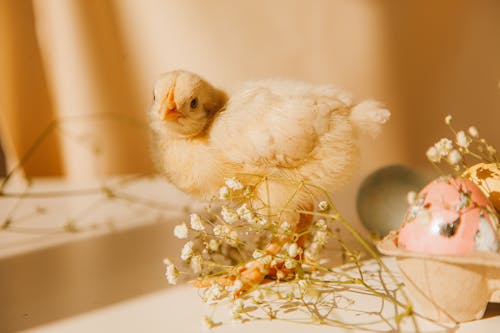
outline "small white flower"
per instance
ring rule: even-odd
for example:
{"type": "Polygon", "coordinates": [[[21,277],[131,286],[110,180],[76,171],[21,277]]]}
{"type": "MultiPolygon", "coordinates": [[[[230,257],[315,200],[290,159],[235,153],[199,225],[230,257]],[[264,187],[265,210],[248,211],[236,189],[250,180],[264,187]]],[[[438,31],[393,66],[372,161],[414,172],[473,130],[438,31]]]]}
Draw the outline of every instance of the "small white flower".
{"type": "Polygon", "coordinates": [[[213,304],[224,296],[225,292],[225,289],[220,285],[215,283],[205,290],[204,297],[205,302],[209,304],[213,304]]]}
{"type": "Polygon", "coordinates": [[[224,200],[228,198],[229,198],[229,191],[228,187],[224,186],[219,189],[219,199],[224,200]]]}
{"type": "Polygon", "coordinates": [[[280,228],[284,231],[289,231],[291,227],[291,225],[286,221],[282,223],[281,222],[280,228]]]}
{"type": "Polygon", "coordinates": [[[191,257],[190,266],[191,268],[195,274],[199,274],[202,270],[202,257],[199,255],[195,255],[191,257]]]}
{"type": "Polygon", "coordinates": [[[294,258],[298,255],[299,251],[298,245],[295,243],[293,243],[288,246],[288,253],[291,258],[294,258]]]}
{"type": "Polygon", "coordinates": [[[218,237],[222,236],[223,232],[223,227],[221,225],[217,225],[213,227],[213,232],[215,236],[220,236],[218,237]]]}
{"type": "Polygon", "coordinates": [[[243,184],[237,179],[233,177],[234,178],[227,178],[225,179],[225,183],[228,188],[232,190],[238,191],[243,189],[243,184]]]}
{"type": "Polygon", "coordinates": [[[470,142],[470,140],[466,135],[464,131],[459,131],[456,135],[456,141],[457,145],[461,147],[466,148],[469,146],[470,142]]]}
{"type": "Polygon", "coordinates": [[[441,156],[436,148],[436,147],[433,146],[429,148],[426,153],[427,158],[432,162],[436,163],[440,162],[441,158],[441,156]]]}
{"type": "Polygon", "coordinates": [[[194,244],[192,241],[188,241],[183,247],[181,251],[181,259],[184,261],[186,261],[193,256],[194,252],[193,250],[194,244]]]}
{"type": "Polygon", "coordinates": [[[458,150],[454,149],[449,153],[447,158],[449,163],[452,165],[456,165],[457,164],[462,160],[462,156],[458,150]]]}
{"type": "Polygon", "coordinates": [[[299,280],[298,283],[299,288],[302,292],[306,291],[309,287],[309,282],[305,280],[299,280]]]}
{"type": "Polygon", "coordinates": [[[468,128],[468,132],[470,136],[474,138],[478,138],[479,136],[479,134],[477,128],[473,126],[472,126],[468,128]]]}
{"type": "Polygon", "coordinates": [[[447,115],[445,118],[445,124],[450,125],[452,120],[452,116],[451,115],[447,115]]]}
{"type": "Polygon", "coordinates": [[[265,255],[257,259],[257,261],[265,265],[267,265],[271,264],[272,260],[273,259],[271,255],[265,255]]]}
{"type": "Polygon", "coordinates": [[[263,226],[266,226],[269,222],[269,220],[261,216],[253,216],[252,220],[251,218],[251,223],[256,224],[263,226]]]}
{"type": "Polygon", "coordinates": [[[237,281],[236,279],[230,289],[231,292],[236,293],[234,292],[239,292],[243,287],[243,282],[241,280],[237,279],[237,281]]]}
{"type": "Polygon", "coordinates": [[[232,231],[228,232],[228,236],[227,243],[232,246],[237,246],[239,241],[239,235],[237,231],[235,230],[230,230],[232,231]]]}
{"type": "Polygon", "coordinates": [[[208,244],[208,247],[211,251],[216,252],[218,251],[220,246],[220,242],[219,241],[215,239],[211,239],[208,244]]]}
{"type": "Polygon", "coordinates": [[[434,145],[440,155],[443,157],[447,156],[452,149],[453,149],[453,145],[452,141],[447,138],[442,138],[441,140],[434,145]]]}
{"type": "Polygon", "coordinates": [[[327,237],[328,235],[326,231],[319,231],[315,233],[313,240],[314,243],[316,243],[321,246],[326,244],[327,242],[327,237]]]}
{"type": "Polygon", "coordinates": [[[286,276],[284,272],[282,271],[277,271],[276,273],[276,277],[281,280],[285,278],[286,276]]]}
{"type": "Polygon", "coordinates": [[[230,224],[238,222],[239,220],[238,214],[237,214],[231,209],[225,206],[223,206],[221,210],[221,215],[224,221],[230,224]]]}
{"type": "Polygon", "coordinates": [[[236,211],[237,215],[242,219],[249,223],[253,223],[254,221],[254,215],[250,210],[247,205],[248,204],[243,204],[243,205],[239,207],[236,211]]]}
{"type": "Polygon", "coordinates": [[[319,230],[326,231],[327,229],[327,224],[325,220],[324,219],[320,219],[315,222],[316,229],[317,227],[319,230]]]}
{"type": "Polygon", "coordinates": [[[177,269],[174,265],[170,263],[171,264],[167,264],[166,268],[165,275],[169,284],[175,285],[176,284],[178,279],[179,273],[177,269]]]}
{"type": "Polygon", "coordinates": [[[197,214],[194,213],[190,215],[190,224],[192,229],[197,231],[201,231],[205,230],[205,228],[202,223],[201,217],[197,214]]]}
{"type": "Polygon", "coordinates": [[[176,238],[180,239],[184,239],[187,238],[188,234],[188,229],[185,223],[183,223],[174,227],[174,234],[176,238]]]}
{"type": "Polygon", "coordinates": [[[295,268],[297,264],[296,263],[295,261],[291,259],[287,259],[285,262],[285,266],[287,269],[291,269],[295,268]]]}
{"type": "Polygon", "coordinates": [[[258,250],[254,250],[253,254],[252,255],[253,258],[256,259],[263,257],[265,255],[262,251],[258,250]]]}
{"type": "Polygon", "coordinates": [[[410,206],[411,205],[415,204],[417,196],[417,193],[415,191],[411,191],[407,193],[407,202],[410,206]]]}
{"type": "Polygon", "coordinates": [[[319,201],[318,207],[319,211],[323,212],[328,211],[330,207],[329,206],[328,202],[326,201],[321,201],[320,203],[319,201]]]}
{"type": "Polygon", "coordinates": [[[304,254],[308,261],[314,262],[318,260],[318,254],[317,247],[315,246],[314,248],[312,245],[316,245],[316,244],[313,243],[308,249],[307,248],[304,254]]]}

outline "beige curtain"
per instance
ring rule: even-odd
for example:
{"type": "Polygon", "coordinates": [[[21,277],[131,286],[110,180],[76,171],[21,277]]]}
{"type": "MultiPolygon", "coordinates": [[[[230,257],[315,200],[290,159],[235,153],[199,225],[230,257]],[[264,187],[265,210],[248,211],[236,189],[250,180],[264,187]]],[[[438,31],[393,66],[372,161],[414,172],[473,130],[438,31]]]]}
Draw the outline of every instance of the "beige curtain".
{"type": "Polygon", "coordinates": [[[217,85],[226,86],[241,80],[269,77],[300,79],[318,83],[333,83],[353,91],[356,96],[384,100],[393,111],[393,118],[380,139],[366,144],[362,174],[380,165],[397,162],[425,165],[424,149],[447,132],[441,120],[448,113],[454,114],[458,126],[477,125],[487,139],[500,146],[497,127],[500,122],[500,41],[500,2],[495,0],[471,1],[366,1],[360,0],[316,1],[259,1],[63,0],[0,0],[0,121],[2,142],[11,166],[20,160],[53,119],[60,121],[23,166],[28,176],[65,175],[73,179],[85,179],[113,173],[147,172],[151,170],[148,152],[148,132],[144,126],[145,113],[150,104],[152,84],[159,73],[177,68],[183,68],[198,72],[217,85]]]}

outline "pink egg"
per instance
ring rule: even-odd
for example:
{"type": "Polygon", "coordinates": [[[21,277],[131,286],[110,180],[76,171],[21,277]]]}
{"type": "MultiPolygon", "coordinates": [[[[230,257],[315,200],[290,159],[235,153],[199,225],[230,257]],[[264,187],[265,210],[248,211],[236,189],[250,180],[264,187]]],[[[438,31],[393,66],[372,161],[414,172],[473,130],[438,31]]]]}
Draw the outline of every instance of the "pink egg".
{"type": "Polygon", "coordinates": [[[398,236],[398,246],[410,251],[432,254],[464,254],[476,251],[488,251],[497,252],[499,247],[498,234],[498,221],[492,205],[487,198],[475,184],[467,179],[448,177],[441,177],[428,184],[418,195],[414,203],[408,208],[405,219],[398,236]]]}

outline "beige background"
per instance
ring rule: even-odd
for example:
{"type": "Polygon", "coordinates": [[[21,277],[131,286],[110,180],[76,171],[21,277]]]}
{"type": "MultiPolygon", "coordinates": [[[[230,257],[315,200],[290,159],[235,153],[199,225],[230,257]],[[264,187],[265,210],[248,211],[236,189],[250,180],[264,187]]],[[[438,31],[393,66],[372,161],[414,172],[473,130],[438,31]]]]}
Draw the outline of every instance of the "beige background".
{"type": "MultiPolygon", "coordinates": [[[[178,68],[198,72],[214,83],[224,87],[243,80],[271,77],[298,79],[319,83],[332,83],[351,90],[360,98],[376,98],[385,102],[394,114],[380,139],[364,142],[364,163],[354,184],[370,171],[382,165],[399,162],[426,167],[425,149],[448,132],[441,119],[448,113],[453,114],[458,126],[476,125],[485,137],[500,148],[500,138],[497,127],[500,122],[500,0],[392,1],[346,0],[277,1],[191,0],[0,0],[0,135],[11,166],[24,155],[53,120],[61,120],[60,127],[48,135],[25,165],[24,170],[27,176],[64,175],[71,179],[89,179],[108,174],[151,171],[148,147],[148,131],[143,125],[151,100],[153,82],[159,73],[178,68]]],[[[72,316],[164,288],[162,257],[178,252],[179,245],[167,237],[177,220],[164,218],[166,222],[23,254],[0,262],[1,312],[0,331],[13,331],[72,316]]],[[[128,326],[137,318],[163,318],[163,311],[172,305],[172,300],[162,295],[163,304],[149,308],[143,303],[131,312],[119,312],[120,316],[105,315],[108,324],[128,326]]],[[[351,186],[338,198],[348,220],[356,221],[353,204],[356,187],[351,186]]],[[[58,198],[55,211],[77,210],[58,198]]],[[[154,199],[163,198],[156,188],[149,193],[154,199]]],[[[495,306],[489,315],[497,315],[500,308],[495,306]]],[[[104,327],[104,321],[97,321],[96,327],[104,327]]],[[[42,223],[59,221],[49,217],[42,223]]]]}
{"type": "Polygon", "coordinates": [[[440,119],[450,112],[460,126],[476,125],[487,139],[500,146],[497,126],[500,122],[500,41],[500,2],[492,0],[472,1],[289,1],[241,1],[219,0],[210,1],[112,0],[0,0],[0,117],[2,141],[11,165],[25,153],[51,120],[64,119],[60,129],[50,134],[24,167],[28,176],[66,175],[72,178],[85,179],[105,174],[150,171],[147,129],[129,119],[143,121],[151,99],[152,84],[159,73],[178,68],[183,68],[198,72],[217,85],[228,86],[238,81],[257,78],[280,77],[335,84],[353,91],[360,98],[374,97],[385,102],[393,112],[393,118],[380,139],[368,145],[361,175],[381,165],[397,162],[426,165],[424,153],[427,147],[448,132],[440,119]]]}

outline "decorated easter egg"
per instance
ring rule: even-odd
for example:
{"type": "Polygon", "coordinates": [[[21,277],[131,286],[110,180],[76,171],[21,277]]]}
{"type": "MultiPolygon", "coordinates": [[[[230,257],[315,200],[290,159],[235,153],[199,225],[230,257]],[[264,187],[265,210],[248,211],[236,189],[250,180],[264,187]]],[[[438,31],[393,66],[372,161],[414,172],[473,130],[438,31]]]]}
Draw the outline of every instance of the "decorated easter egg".
{"type": "Polygon", "coordinates": [[[488,199],[478,186],[468,179],[463,178],[441,177],[427,185],[417,196],[408,209],[398,236],[398,246],[410,251],[432,254],[465,254],[477,251],[486,251],[497,252],[499,247],[498,234],[498,221],[492,205],[488,199]]]}
{"type": "Polygon", "coordinates": [[[421,172],[407,166],[401,165],[390,165],[377,170],[365,178],[361,184],[357,193],[356,206],[359,217],[364,226],[369,230],[376,233],[380,236],[384,236],[390,231],[399,229],[407,208],[406,194],[411,191],[418,191],[427,184],[430,178],[421,172]]]}
{"type": "Polygon", "coordinates": [[[466,171],[462,176],[468,178],[471,180],[482,190],[489,199],[499,214],[500,212],[500,163],[480,163],[473,166],[466,171]]]}

